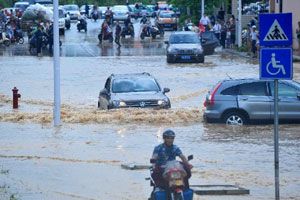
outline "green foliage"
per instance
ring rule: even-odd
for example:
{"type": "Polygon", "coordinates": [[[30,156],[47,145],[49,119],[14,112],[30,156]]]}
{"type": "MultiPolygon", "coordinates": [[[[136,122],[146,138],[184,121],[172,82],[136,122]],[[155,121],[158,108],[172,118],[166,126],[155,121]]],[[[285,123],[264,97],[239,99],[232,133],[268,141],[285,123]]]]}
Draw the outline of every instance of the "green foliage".
{"type": "Polygon", "coordinates": [[[244,45],[242,46],[237,48],[237,51],[242,52],[248,52],[248,49],[246,45],[244,45]]]}
{"type": "MultiPolygon", "coordinates": [[[[169,0],[168,3],[171,4],[172,4],[179,9],[182,9],[182,14],[180,17],[180,23],[183,23],[185,19],[186,19],[189,17],[191,18],[191,21],[197,24],[198,24],[199,21],[201,17],[201,0],[187,0],[189,1],[183,0],[169,0]],[[187,15],[187,8],[190,8],[190,16],[188,16],[187,15]]],[[[205,13],[209,15],[211,15],[213,12],[214,7],[217,8],[219,8],[222,2],[223,3],[227,3],[232,0],[205,0],[205,13]]]]}

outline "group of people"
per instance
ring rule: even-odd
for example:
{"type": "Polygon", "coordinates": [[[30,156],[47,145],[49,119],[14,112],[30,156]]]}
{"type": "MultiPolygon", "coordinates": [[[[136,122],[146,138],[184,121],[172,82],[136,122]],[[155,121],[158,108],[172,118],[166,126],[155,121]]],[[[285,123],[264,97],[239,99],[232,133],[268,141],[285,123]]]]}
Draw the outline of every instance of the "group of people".
{"type": "Polygon", "coordinates": [[[1,12],[0,13],[0,29],[2,33],[1,37],[3,38],[7,38],[6,37],[12,41],[14,41],[14,40],[18,33],[21,29],[20,23],[20,19],[22,16],[22,12],[17,9],[16,10],[15,14],[12,9],[9,13],[6,9],[5,11],[0,8],[1,12]]]}

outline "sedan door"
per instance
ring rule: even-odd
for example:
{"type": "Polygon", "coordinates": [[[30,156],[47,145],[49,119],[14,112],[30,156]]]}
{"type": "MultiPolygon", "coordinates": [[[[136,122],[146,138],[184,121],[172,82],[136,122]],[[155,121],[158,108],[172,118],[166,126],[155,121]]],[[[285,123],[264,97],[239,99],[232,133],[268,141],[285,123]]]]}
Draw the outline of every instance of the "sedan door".
{"type": "Polygon", "coordinates": [[[250,121],[251,120],[270,120],[271,116],[270,117],[271,107],[271,98],[268,94],[267,89],[267,85],[265,81],[259,81],[255,82],[251,82],[242,84],[241,83],[238,97],[238,106],[239,108],[244,110],[248,113],[250,121]]]}
{"type": "MultiPolygon", "coordinates": [[[[299,90],[292,86],[285,83],[279,83],[278,86],[278,113],[279,119],[286,120],[300,120],[300,100],[297,96],[300,92],[300,90],[299,90]]],[[[271,93],[274,101],[274,83],[270,82],[271,93]]],[[[272,106],[271,111],[272,120],[274,117],[274,106],[272,106]]]]}

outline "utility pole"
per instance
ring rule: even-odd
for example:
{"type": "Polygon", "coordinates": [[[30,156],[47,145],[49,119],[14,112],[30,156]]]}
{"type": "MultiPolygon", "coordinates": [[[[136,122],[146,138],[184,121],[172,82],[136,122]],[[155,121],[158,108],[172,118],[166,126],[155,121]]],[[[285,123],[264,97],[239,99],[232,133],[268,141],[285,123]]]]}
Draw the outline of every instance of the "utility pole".
{"type": "Polygon", "coordinates": [[[53,15],[54,23],[53,27],[54,35],[54,60],[54,111],[53,115],[54,117],[54,126],[60,126],[60,121],[61,117],[60,112],[60,71],[59,48],[59,38],[58,19],[59,21],[58,14],[58,0],[54,0],[53,3],[54,9],[54,17],[53,15]]]}
{"type": "Polygon", "coordinates": [[[201,7],[202,5],[202,10],[201,14],[202,14],[200,18],[201,20],[201,18],[204,14],[204,0],[202,0],[201,7]]]}
{"type": "Polygon", "coordinates": [[[242,45],[242,0],[239,0],[239,6],[238,21],[238,47],[241,47],[242,45]]]}

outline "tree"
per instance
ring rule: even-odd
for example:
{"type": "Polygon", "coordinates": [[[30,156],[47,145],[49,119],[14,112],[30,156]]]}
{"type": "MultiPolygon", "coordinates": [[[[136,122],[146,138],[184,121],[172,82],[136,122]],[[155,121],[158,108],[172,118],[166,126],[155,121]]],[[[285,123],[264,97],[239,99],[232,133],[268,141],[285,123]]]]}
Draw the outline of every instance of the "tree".
{"type": "MultiPolygon", "coordinates": [[[[182,13],[180,17],[180,22],[182,22],[188,17],[190,17],[192,22],[198,22],[201,17],[201,0],[170,0],[169,3],[182,10],[182,13]],[[187,16],[187,8],[190,8],[190,12],[191,16],[187,16]]],[[[205,13],[209,15],[213,13],[213,11],[214,7],[219,8],[222,2],[223,3],[227,3],[232,0],[205,0],[205,13]]]]}

